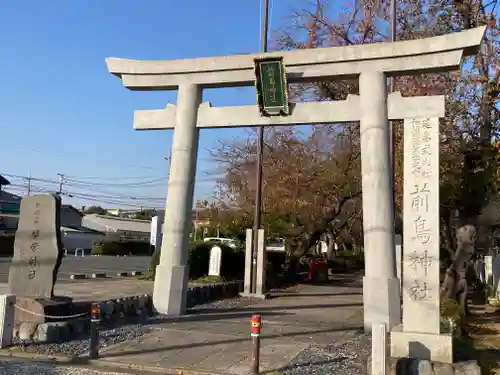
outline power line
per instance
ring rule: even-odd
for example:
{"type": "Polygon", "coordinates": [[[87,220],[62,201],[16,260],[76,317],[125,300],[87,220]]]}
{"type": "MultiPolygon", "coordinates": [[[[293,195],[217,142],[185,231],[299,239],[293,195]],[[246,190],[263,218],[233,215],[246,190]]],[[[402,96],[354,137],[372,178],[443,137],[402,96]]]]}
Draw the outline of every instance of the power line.
{"type": "MultiPolygon", "coordinates": [[[[94,197],[90,195],[86,195],[82,194],[63,191],[60,195],[65,196],[69,198],[75,198],[98,203],[102,203],[122,206],[128,207],[132,207],[153,208],[160,209],[163,207],[162,202],[166,199],[159,199],[153,202],[153,201],[144,199],[131,201],[119,198],[108,198],[94,197]]],[[[33,191],[37,193],[54,193],[54,191],[52,190],[36,187],[33,191]]],[[[13,191],[20,190],[24,191],[26,187],[20,186],[13,186],[9,185],[8,189],[13,191]]]]}
{"type": "MultiPolygon", "coordinates": [[[[128,207],[150,207],[159,209],[163,208],[166,196],[157,197],[146,194],[135,194],[136,189],[146,190],[157,187],[167,188],[166,182],[167,178],[156,179],[152,179],[145,181],[136,181],[128,184],[122,183],[112,184],[100,183],[70,179],[66,174],[58,173],[58,180],[38,177],[9,174],[2,174],[14,180],[6,189],[24,195],[29,195],[35,193],[57,193],[64,197],[78,199],[105,204],[110,204],[128,207]],[[164,181],[162,184],[156,181],[164,181]]],[[[207,176],[206,181],[217,182],[216,176],[207,176]]],[[[200,182],[199,178],[196,182],[200,182]]]]}
{"type": "MultiPolygon", "coordinates": [[[[64,195],[78,196],[82,197],[97,198],[102,198],[120,200],[125,200],[148,201],[148,200],[155,201],[162,201],[166,199],[163,197],[155,197],[139,196],[116,194],[112,195],[100,194],[90,194],[83,192],[71,190],[67,190],[60,192],[64,195]]],[[[35,186],[31,186],[32,191],[54,192],[55,191],[47,187],[35,186]]],[[[26,190],[26,186],[22,185],[15,184],[12,184],[6,187],[7,188],[11,189],[26,190]]]]}
{"type": "Polygon", "coordinates": [[[80,180],[78,181],[86,180],[90,180],[90,182],[97,180],[98,181],[105,181],[112,180],[117,181],[130,180],[134,181],[139,180],[149,180],[157,178],[157,176],[138,176],[130,177],[118,176],[114,177],[106,176],[107,177],[101,176],[81,176],[69,175],[65,175],[68,179],[73,180],[80,180]]]}
{"type": "Polygon", "coordinates": [[[139,182],[119,183],[112,183],[92,182],[84,181],[73,179],[68,178],[65,180],[69,183],[80,185],[102,186],[119,187],[134,187],[138,186],[139,187],[160,182],[165,181],[169,178],[168,177],[164,177],[160,178],[139,182]]]}

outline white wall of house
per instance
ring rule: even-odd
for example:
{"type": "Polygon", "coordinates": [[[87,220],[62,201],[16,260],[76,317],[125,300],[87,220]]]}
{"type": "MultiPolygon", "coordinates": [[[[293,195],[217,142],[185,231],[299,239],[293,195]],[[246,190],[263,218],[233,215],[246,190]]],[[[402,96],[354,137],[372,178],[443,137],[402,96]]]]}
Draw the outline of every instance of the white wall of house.
{"type": "Polygon", "coordinates": [[[82,224],[84,227],[103,232],[112,237],[120,239],[126,238],[127,239],[134,240],[149,241],[151,221],[121,218],[92,214],[88,214],[83,217],[82,224]]]}

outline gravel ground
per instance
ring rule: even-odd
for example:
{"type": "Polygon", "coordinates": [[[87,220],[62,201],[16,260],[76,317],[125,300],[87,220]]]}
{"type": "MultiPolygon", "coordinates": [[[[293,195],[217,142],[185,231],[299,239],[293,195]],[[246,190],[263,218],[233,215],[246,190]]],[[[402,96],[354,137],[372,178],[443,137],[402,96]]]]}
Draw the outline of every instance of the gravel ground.
{"type": "Polygon", "coordinates": [[[106,372],[99,370],[100,371],[84,368],[72,367],[52,364],[14,361],[0,362],[0,375],[53,375],[123,375],[126,373],[106,372]]]}
{"type": "Polygon", "coordinates": [[[366,375],[366,361],[371,352],[371,338],[369,334],[363,333],[358,333],[342,342],[326,346],[311,346],[303,351],[292,361],[292,365],[280,371],[284,375],[307,375],[311,374],[318,375],[366,375]]]}
{"type": "MultiPolygon", "coordinates": [[[[47,355],[61,355],[69,357],[75,357],[85,355],[89,350],[89,338],[87,336],[74,339],[74,340],[61,343],[39,344],[29,344],[27,345],[19,344],[15,346],[23,349],[28,352],[34,352],[47,355]]],[[[113,328],[105,328],[100,331],[100,347],[104,348],[108,346],[126,341],[136,339],[150,332],[154,328],[150,326],[138,324],[131,324],[113,328]]]]}
{"type": "Polygon", "coordinates": [[[262,301],[249,298],[244,298],[236,297],[238,298],[225,299],[212,302],[205,304],[195,306],[191,309],[194,313],[199,310],[210,309],[237,309],[246,307],[262,301]]]}
{"type": "MultiPolygon", "coordinates": [[[[164,318],[162,315],[158,315],[141,324],[134,324],[122,325],[118,327],[105,327],[100,330],[100,346],[101,348],[127,341],[132,341],[159,328],[154,326],[164,318]]],[[[26,352],[34,352],[47,355],[61,355],[71,357],[86,355],[89,350],[89,338],[87,336],[74,339],[74,340],[62,343],[44,344],[30,344],[24,345],[21,343],[17,343],[17,347],[23,348],[26,352]]],[[[255,303],[255,300],[244,298],[235,298],[231,299],[227,299],[196,306],[192,309],[194,313],[200,312],[204,309],[226,309],[241,308],[255,303]]]]}

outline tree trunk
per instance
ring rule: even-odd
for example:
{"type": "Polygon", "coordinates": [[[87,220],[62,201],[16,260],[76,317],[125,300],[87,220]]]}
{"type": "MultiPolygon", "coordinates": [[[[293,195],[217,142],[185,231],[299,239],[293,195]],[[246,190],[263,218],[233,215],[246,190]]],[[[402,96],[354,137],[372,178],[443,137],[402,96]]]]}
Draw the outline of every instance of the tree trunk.
{"type": "Polygon", "coordinates": [[[293,284],[297,282],[298,280],[297,272],[297,268],[299,261],[299,259],[293,256],[290,256],[287,266],[285,269],[284,275],[285,283],[288,284],[293,284]]]}
{"type": "Polygon", "coordinates": [[[463,314],[467,314],[467,295],[468,291],[467,272],[469,266],[469,262],[475,250],[476,236],[477,231],[475,225],[467,224],[458,228],[456,234],[457,248],[451,263],[446,272],[444,281],[441,287],[441,297],[445,299],[450,299],[458,302],[463,314]]]}

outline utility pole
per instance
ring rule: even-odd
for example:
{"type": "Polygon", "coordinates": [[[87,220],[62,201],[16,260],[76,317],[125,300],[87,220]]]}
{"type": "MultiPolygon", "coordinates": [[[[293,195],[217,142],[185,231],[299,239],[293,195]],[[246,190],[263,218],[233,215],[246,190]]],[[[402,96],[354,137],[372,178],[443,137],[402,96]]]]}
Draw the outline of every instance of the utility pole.
{"type": "Polygon", "coordinates": [[[172,153],[171,150],[168,157],[166,156],[163,158],[168,161],[168,178],[170,174],[171,162],[171,155],[172,153]]]}
{"type": "MultiPolygon", "coordinates": [[[[257,154],[256,183],[256,193],[254,217],[252,262],[251,283],[251,294],[256,292],[257,261],[258,245],[258,231],[261,225],[262,191],[262,180],[264,137],[264,127],[260,125],[257,129],[258,133],[257,154]]],[[[268,26],[269,0],[264,0],[264,13],[262,27],[261,52],[266,53],[268,46],[268,26]]]]}
{"type": "Polygon", "coordinates": [[[57,173],[59,180],[59,187],[58,194],[61,195],[62,193],[63,186],[64,182],[64,175],[60,173],[57,173]]]}
{"type": "MultiPolygon", "coordinates": [[[[389,125],[390,135],[391,161],[392,170],[391,177],[393,197],[393,209],[394,223],[396,223],[396,215],[395,208],[396,204],[395,199],[396,194],[395,193],[396,167],[396,160],[395,156],[396,152],[395,141],[395,125],[394,121],[390,121],[389,125]]],[[[391,42],[395,42],[397,38],[397,22],[396,18],[397,14],[396,0],[391,0],[391,42]]],[[[396,88],[395,86],[396,82],[395,77],[390,77],[390,92],[394,92],[396,88]]]]}
{"type": "Polygon", "coordinates": [[[32,178],[31,171],[27,179],[27,196],[30,196],[31,192],[31,180],[32,178]]]}

